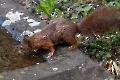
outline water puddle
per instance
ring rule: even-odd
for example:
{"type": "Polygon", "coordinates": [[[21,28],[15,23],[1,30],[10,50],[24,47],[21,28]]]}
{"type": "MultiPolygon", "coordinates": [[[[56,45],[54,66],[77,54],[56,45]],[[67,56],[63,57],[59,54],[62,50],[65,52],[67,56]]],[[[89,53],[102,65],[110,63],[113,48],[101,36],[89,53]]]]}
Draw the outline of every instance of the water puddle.
{"type": "MultiPolygon", "coordinates": [[[[31,55],[18,55],[17,52],[18,49],[17,48],[20,43],[21,42],[16,41],[13,37],[14,36],[10,34],[9,31],[5,31],[7,30],[1,27],[0,28],[0,72],[4,71],[11,70],[15,69],[29,66],[41,63],[46,61],[42,56],[41,54],[36,54],[36,55],[32,53],[31,55]]],[[[8,30],[12,31],[9,29],[8,29],[8,30]]],[[[14,32],[14,29],[13,30],[14,32]]]]}

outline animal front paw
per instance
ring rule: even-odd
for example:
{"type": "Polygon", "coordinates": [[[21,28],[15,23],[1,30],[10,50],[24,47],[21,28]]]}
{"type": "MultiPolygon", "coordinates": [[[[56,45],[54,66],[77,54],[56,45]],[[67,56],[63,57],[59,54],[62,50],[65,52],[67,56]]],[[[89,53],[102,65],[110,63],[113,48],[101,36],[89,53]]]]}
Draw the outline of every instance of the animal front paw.
{"type": "Polygon", "coordinates": [[[49,53],[47,57],[47,58],[51,58],[53,55],[53,53],[49,53]]]}
{"type": "Polygon", "coordinates": [[[73,50],[77,48],[77,46],[75,45],[71,45],[73,46],[68,47],[68,50],[73,50]]]}
{"type": "Polygon", "coordinates": [[[50,61],[54,59],[54,57],[52,56],[48,56],[48,54],[44,54],[43,57],[48,61],[50,61]]]}

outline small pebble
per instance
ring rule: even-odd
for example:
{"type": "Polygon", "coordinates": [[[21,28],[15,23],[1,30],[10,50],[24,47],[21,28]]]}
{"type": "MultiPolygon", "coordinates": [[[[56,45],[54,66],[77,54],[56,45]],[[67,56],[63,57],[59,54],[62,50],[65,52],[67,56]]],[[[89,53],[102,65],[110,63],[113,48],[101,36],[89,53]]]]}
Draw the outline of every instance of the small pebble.
{"type": "Polygon", "coordinates": [[[35,64],[39,64],[41,63],[37,63],[35,64]]]}
{"type": "Polygon", "coordinates": [[[55,71],[57,71],[59,69],[57,68],[51,68],[55,71]]]}
{"type": "Polygon", "coordinates": [[[13,10],[15,9],[10,9],[13,10]]]}

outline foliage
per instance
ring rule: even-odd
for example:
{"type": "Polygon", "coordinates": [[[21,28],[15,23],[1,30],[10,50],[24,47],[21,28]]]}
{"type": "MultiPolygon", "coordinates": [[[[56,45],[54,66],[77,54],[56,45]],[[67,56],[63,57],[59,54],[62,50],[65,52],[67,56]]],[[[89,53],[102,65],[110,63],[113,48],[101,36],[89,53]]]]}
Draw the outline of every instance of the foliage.
{"type": "Polygon", "coordinates": [[[40,0],[40,4],[38,4],[35,8],[36,11],[44,11],[49,17],[51,14],[52,10],[55,6],[56,2],[57,4],[56,0],[40,0]]]}
{"type": "Polygon", "coordinates": [[[69,3],[69,0],[63,0],[63,4],[65,4],[69,3]]]}
{"type": "Polygon", "coordinates": [[[78,20],[79,14],[82,14],[83,16],[87,16],[87,15],[91,9],[92,9],[93,5],[87,5],[87,6],[83,8],[79,6],[80,7],[76,7],[81,4],[78,4],[83,2],[83,0],[78,0],[78,2],[75,2],[73,5],[75,8],[74,14],[72,11],[70,7],[69,6],[70,0],[63,0],[60,2],[59,3],[60,0],[40,0],[40,5],[39,3],[36,7],[35,5],[35,10],[38,12],[43,11],[46,15],[47,13],[48,17],[52,18],[61,17],[67,18],[71,18],[73,22],[77,22],[78,20]],[[65,11],[62,11],[63,9],[65,11]],[[62,10],[61,9],[62,7],[62,10]]]}
{"type": "Polygon", "coordinates": [[[111,79],[107,78],[103,80],[115,80],[113,78],[109,78],[111,79]]]}
{"type": "Polygon", "coordinates": [[[51,18],[64,17],[64,13],[60,10],[57,8],[58,9],[54,9],[54,11],[52,13],[51,18]]]}
{"type": "MultiPolygon", "coordinates": [[[[85,39],[87,40],[83,41],[83,44],[86,48],[91,50],[91,54],[96,56],[96,58],[101,59],[108,59],[112,57],[112,49],[113,51],[115,47],[115,43],[117,43],[117,45],[120,45],[120,32],[118,32],[111,34],[107,34],[98,38],[92,39],[85,39]]],[[[115,50],[118,51],[119,53],[119,50],[115,50]]]]}
{"type": "MultiPolygon", "coordinates": [[[[93,7],[94,4],[86,4],[86,5],[85,7],[81,7],[80,4],[82,4],[86,2],[83,0],[77,0],[73,3],[72,0],[39,0],[40,4],[39,3],[36,7],[35,5],[35,10],[39,12],[39,11],[43,11],[46,15],[47,13],[47,16],[51,18],[62,17],[72,19],[73,22],[75,22],[79,21],[78,17],[79,19],[81,15],[86,16],[87,16],[90,11],[93,7]],[[73,8],[73,10],[70,9],[70,6],[74,7],[73,8]],[[68,5],[71,4],[72,1],[73,4],[72,5],[68,5]]],[[[103,0],[101,1],[104,5],[105,4],[113,6],[119,6],[120,8],[120,0],[103,0]]]]}
{"type": "Polygon", "coordinates": [[[76,10],[78,13],[82,13],[83,16],[87,16],[90,10],[92,9],[93,5],[87,5],[86,7],[82,8],[81,6],[77,7],[76,6],[76,10]]]}
{"type": "Polygon", "coordinates": [[[118,80],[120,80],[120,75],[118,75],[118,80]]]}
{"type": "Polygon", "coordinates": [[[102,0],[102,1],[104,4],[115,1],[116,0],[102,0]]]}
{"type": "Polygon", "coordinates": [[[79,4],[82,4],[83,2],[83,0],[77,0],[79,4]]]}
{"type": "Polygon", "coordinates": [[[120,66],[120,61],[118,61],[118,66],[120,66]]]}
{"type": "Polygon", "coordinates": [[[103,2],[103,4],[107,4],[111,6],[115,6],[120,7],[120,0],[102,0],[103,2]]]}
{"type": "MultiPolygon", "coordinates": [[[[59,7],[64,6],[65,6],[65,4],[69,3],[69,0],[62,0],[60,3],[60,0],[40,0],[40,4],[38,4],[35,8],[35,10],[39,12],[39,11],[43,11],[45,13],[50,17],[52,18],[61,17],[65,17],[64,11],[63,13],[59,8],[59,7]]],[[[66,16],[67,16],[67,15],[66,14],[66,16]]]]}

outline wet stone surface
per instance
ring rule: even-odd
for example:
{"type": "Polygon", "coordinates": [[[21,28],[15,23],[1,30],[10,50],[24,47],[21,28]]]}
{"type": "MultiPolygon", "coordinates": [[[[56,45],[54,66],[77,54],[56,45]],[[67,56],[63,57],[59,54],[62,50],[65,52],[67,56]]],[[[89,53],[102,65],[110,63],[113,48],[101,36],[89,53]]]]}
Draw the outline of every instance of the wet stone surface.
{"type": "Polygon", "coordinates": [[[106,78],[110,78],[114,77],[112,76],[107,72],[105,70],[101,69],[99,65],[98,65],[89,58],[87,56],[83,55],[83,53],[78,49],[77,49],[73,51],[68,51],[67,48],[69,47],[61,46],[63,47],[58,47],[58,48],[55,53],[54,58],[54,60],[45,62],[46,63],[41,63],[36,65],[23,68],[17,69],[13,71],[3,72],[1,74],[3,80],[14,80],[12,79],[17,80],[104,80],[106,78]]]}
{"type": "Polygon", "coordinates": [[[6,29],[12,34],[14,35],[15,33],[13,31],[9,31],[13,28],[15,29],[16,32],[17,30],[17,36],[18,38],[16,39],[21,41],[23,37],[23,32],[27,31],[27,33],[28,35],[37,30],[37,29],[41,29],[45,27],[47,25],[42,21],[40,20],[29,12],[28,10],[23,8],[24,7],[19,5],[21,4],[17,4],[19,3],[11,0],[8,1],[2,0],[0,2],[1,11],[0,9],[0,25],[4,26],[5,28],[6,29]]]}
{"type": "Polygon", "coordinates": [[[0,72],[4,71],[11,70],[18,68],[29,66],[37,64],[43,62],[47,61],[41,57],[43,56],[41,55],[36,55],[35,57],[34,53],[31,53],[31,55],[19,55],[18,52],[17,46],[21,43],[12,38],[12,35],[8,34],[10,33],[4,29],[5,28],[0,27],[0,72]]]}

